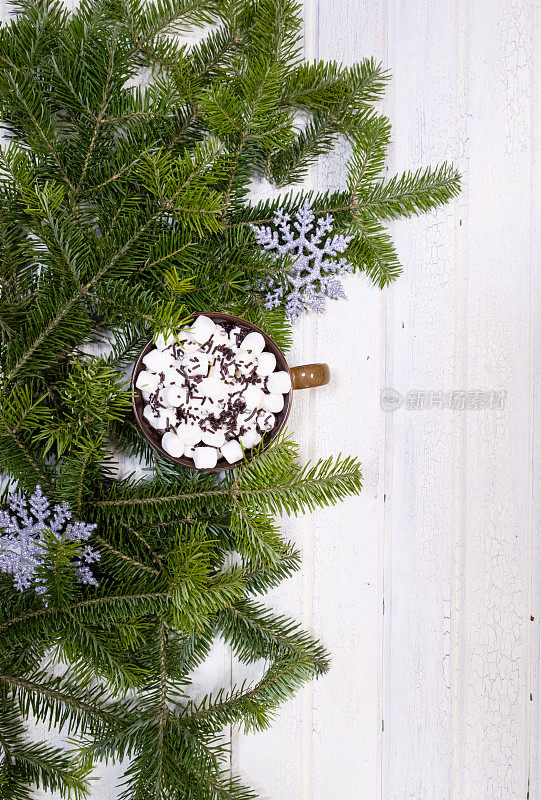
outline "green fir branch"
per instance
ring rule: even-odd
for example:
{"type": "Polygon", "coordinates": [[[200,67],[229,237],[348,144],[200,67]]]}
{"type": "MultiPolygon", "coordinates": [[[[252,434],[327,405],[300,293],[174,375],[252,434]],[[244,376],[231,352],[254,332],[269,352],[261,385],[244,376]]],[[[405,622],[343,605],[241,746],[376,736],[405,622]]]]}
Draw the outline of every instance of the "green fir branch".
{"type": "Polygon", "coordinates": [[[385,222],[438,208],[458,195],[461,178],[450,164],[386,176],[391,122],[375,109],[390,76],[371,58],[350,66],[301,59],[302,13],[295,0],[83,0],[70,12],[57,0],[17,0],[12,17],[0,27],[0,113],[7,140],[0,149],[0,463],[5,476],[4,506],[10,487],[33,492],[39,482],[52,504],[67,502],[74,519],[97,524],[89,543],[101,556],[91,567],[99,586],[78,584],[74,562],[84,545],[47,534],[37,576],[46,595],[18,589],[11,575],[0,571],[0,794],[4,800],[31,800],[35,786],[74,798],[84,797],[94,762],[129,759],[121,790],[128,800],[256,800],[256,794],[231,775],[225,734],[233,724],[258,731],[270,725],[279,705],[330,666],[326,648],[292,620],[268,610],[257,598],[300,569],[300,554],[283,537],[275,517],[315,511],[361,491],[362,475],[357,458],[337,456],[302,465],[293,441],[282,437],[266,450],[257,449],[224,476],[184,469],[158,456],[143,439],[133,419],[126,378],[142,345],[158,331],[175,330],[191,315],[220,310],[245,317],[287,349],[293,334],[284,307],[265,309],[265,284],[283,277],[290,265],[255,246],[253,224],[272,225],[277,209],[293,214],[308,201],[316,215],[332,215],[335,232],[352,236],[345,257],[380,287],[394,280],[402,267],[385,222]],[[197,704],[188,696],[194,670],[206,660],[217,637],[224,639],[244,663],[267,662],[259,681],[207,694],[197,704]],[[254,176],[284,186],[302,180],[308,168],[345,139],[351,151],[343,191],[295,190],[256,204],[249,199],[254,176]],[[73,752],[29,742],[25,731],[31,719],[73,736],[73,752]],[[137,458],[147,473],[120,478],[115,467],[117,456],[137,458]],[[191,44],[177,35],[193,28],[202,34],[191,44]],[[149,72],[145,87],[133,87],[142,66],[149,72]],[[101,356],[89,356],[89,346],[99,346],[101,356]]]}

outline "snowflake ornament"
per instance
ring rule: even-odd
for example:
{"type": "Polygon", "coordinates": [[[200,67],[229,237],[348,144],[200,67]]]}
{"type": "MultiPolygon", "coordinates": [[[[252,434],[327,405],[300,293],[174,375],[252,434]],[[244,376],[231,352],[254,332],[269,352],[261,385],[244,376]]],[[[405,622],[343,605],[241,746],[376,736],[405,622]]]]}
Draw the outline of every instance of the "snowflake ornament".
{"type": "MultiPolygon", "coordinates": [[[[37,594],[45,594],[46,588],[42,585],[35,573],[44,560],[45,533],[49,532],[60,541],[73,540],[86,542],[97,525],[77,521],[71,522],[71,513],[67,503],[52,507],[41,489],[38,485],[33,495],[28,498],[15,495],[9,496],[9,510],[0,510],[0,546],[0,571],[13,575],[16,588],[21,591],[33,585],[37,594]]],[[[99,559],[99,553],[88,545],[74,562],[81,584],[98,585],[88,565],[99,559]]]]}
{"type": "Polygon", "coordinates": [[[334,218],[329,214],[316,220],[307,200],[296,212],[293,223],[290,215],[279,209],[274,216],[275,231],[269,226],[252,226],[258,244],[266,251],[274,252],[277,257],[288,255],[293,263],[286,276],[285,285],[274,279],[263,287],[266,291],[265,307],[270,309],[283,305],[290,318],[294,321],[305,309],[323,313],[326,299],[346,298],[340,279],[336,276],[352,271],[353,266],[338,255],[344,252],[353,237],[340,234],[333,234],[334,218]]]}

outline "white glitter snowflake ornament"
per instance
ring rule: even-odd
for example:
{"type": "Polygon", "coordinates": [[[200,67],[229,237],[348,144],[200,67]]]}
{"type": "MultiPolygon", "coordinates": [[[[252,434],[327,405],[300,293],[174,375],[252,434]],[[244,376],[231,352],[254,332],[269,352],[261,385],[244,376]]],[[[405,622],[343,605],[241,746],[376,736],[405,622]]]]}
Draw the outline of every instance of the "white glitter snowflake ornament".
{"type": "Polygon", "coordinates": [[[294,321],[305,309],[323,313],[325,306],[325,298],[344,298],[345,294],[341,282],[337,276],[353,270],[352,265],[338,255],[344,252],[353,237],[339,234],[332,235],[334,220],[330,214],[315,220],[315,215],[307,200],[295,214],[293,224],[289,214],[279,209],[274,216],[275,231],[269,226],[252,226],[258,243],[264,250],[275,252],[277,256],[289,256],[292,262],[284,283],[273,281],[265,285],[267,292],[264,305],[269,309],[283,305],[290,318],[294,321]]]}
{"type": "MultiPolygon", "coordinates": [[[[0,571],[13,575],[15,587],[21,591],[32,586],[38,594],[45,594],[46,590],[36,575],[36,571],[43,561],[46,553],[44,545],[46,532],[50,532],[59,541],[73,540],[80,541],[87,541],[97,525],[76,521],[70,523],[71,515],[68,504],[55,505],[53,509],[38,485],[33,495],[28,498],[13,495],[9,496],[9,510],[0,510],[0,546],[0,571]]],[[[98,585],[88,565],[99,559],[99,553],[88,545],[74,562],[81,584],[98,585]]]]}

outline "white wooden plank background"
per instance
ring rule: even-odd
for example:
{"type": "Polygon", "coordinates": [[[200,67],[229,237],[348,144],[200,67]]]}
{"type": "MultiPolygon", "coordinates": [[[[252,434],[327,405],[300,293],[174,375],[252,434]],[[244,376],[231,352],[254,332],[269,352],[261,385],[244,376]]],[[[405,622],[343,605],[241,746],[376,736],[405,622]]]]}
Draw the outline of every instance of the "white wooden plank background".
{"type": "MultiPolygon", "coordinates": [[[[347,279],[348,301],[335,304],[324,318],[307,317],[297,326],[292,363],[328,360],[334,376],[329,387],[298,395],[291,423],[306,459],[343,450],[362,457],[365,492],[335,509],[285,523],[287,534],[299,543],[304,557],[302,573],[277,589],[269,599],[276,609],[296,616],[327,643],[333,654],[333,671],[286,705],[271,730],[261,735],[232,735],[232,766],[268,800],[508,800],[541,799],[541,760],[539,756],[540,567],[541,413],[541,300],[539,268],[541,253],[541,5],[534,0],[305,0],[306,57],[351,62],[373,54],[391,68],[394,77],[384,107],[395,125],[390,172],[450,159],[464,172],[462,198],[438,213],[392,225],[405,274],[383,294],[362,277],[347,279]],[[506,406],[499,410],[380,410],[380,392],[387,386],[404,394],[416,390],[506,391],[506,406]]],[[[250,675],[231,660],[228,650],[218,647],[196,678],[200,692],[250,675]]],[[[339,186],[344,180],[344,147],[311,173],[311,186],[339,186]]],[[[116,799],[115,772],[106,770],[91,797],[116,799]]]]}

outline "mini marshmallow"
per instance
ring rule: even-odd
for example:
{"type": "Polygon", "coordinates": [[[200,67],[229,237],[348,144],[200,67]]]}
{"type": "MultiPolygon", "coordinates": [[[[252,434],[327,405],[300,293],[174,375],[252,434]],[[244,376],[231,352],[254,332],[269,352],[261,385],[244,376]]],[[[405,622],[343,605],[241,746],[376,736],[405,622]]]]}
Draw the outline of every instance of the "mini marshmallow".
{"type": "Polygon", "coordinates": [[[207,469],[215,467],[217,463],[217,450],[213,447],[195,447],[193,457],[196,470],[197,469],[207,469]]]}
{"type": "MultiPolygon", "coordinates": [[[[183,375],[178,372],[176,366],[171,366],[163,372],[164,377],[162,382],[164,386],[174,384],[180,387],[185,385],[185,380],[183,375]]],[[[180,362],[175,362],[179,365],[180,365],[180,362]]]]}
{"type": "Polygon", "coordinates": [[[189,332],[183,331],[177,335],[177,344],[184,354],[195,352],[200,349],[200,343],[191,336],[189,332]]]}
{"type": "Polygon", "coordinates": [[[255,429],[257,425],[257,420],[259,412],[257,408],[252,410],[247,410],[243,416],[245,417],[244,424],[246,428],[251,428],[255,429]]]}
{"type": "Polygon", "coordinates": [[[195,449],[195,447],[191,446],[193,447],[186,447],[184,452],[184,456],[192,459],[193,460],[195,449]]]}
{"type": "Polygon", "coordinates": [[[263,412],[258,415],[257,420],[257,424],[260,430],[267,431],[271,431],[275,424],[275,417],[273,413],[267,412],[263,412]]]}
{"type": "Polygon", "coordinates": [[[253,411],[248,411],[238,415],[233,431],[234,435],[239,435],[241,431],[245,432],[253,427],[255,427],[257,416],[253,411]]]}
{"type": "Polygon", "coordinates": [[[230,383],[234,382],[236,369],[234,361],[229,362],[225,362],[215,363],[209,370],[209,377],[214,377],[221,381],[225,381],[226,383],[230,383]]]}
{"type": "Polygon", "coordinates": [[[240,351],[235,359],[236,368],[240,376],[244,376],[247,377],[252,374],[257,365],[257,356],[254,355],[245,351],[240,351]]]}
{"type": "Polygon", "coordinates": [[[157,430],[165,430],[168,426],[173,425],[176,421],[176,410],[171,408],[160,409],[158,412],[155,412],[150,405],[146,405],[143,412],[143,415],[150,425],[157,430]]]}
{"type": "Polygon", "coordinates": [[[285,371],[272,372],[268,377],[266,386],[271,394],[286,394],[292,389],[290,374],[285,371]]]}
{"type": "Polygon", "coordinates": [[[223,403],[218,400],[211,399],[213,398],[194,395],[191,400],[190,409],[198,419],[208,418],[210,416],[218,417],[223,409],[223,403]]]}
{"type": "Polygon", "coordinates": [[[285,403],[283,394],[263,394],[263,399],[262,406],[264,410],[274,413],[280,412],[283,408],[285,403]]]}
{"type": "Polygon", "coordinates": [[[199,396],[206,396],[218,401],[227,395],[227,388],[218,377],[205,377],[197,386],[199,396]]]}
{"type": "Polygon", "coordinates": [[[227,333],[221,326],[217,326],[216,330],[212,336],[210,343],[210,353],[216,357],[222,358],[223,353],[222,349],[224,346],[231,350],[231,344],[227,333]]]}
{"type": "Polygon", "coordinates": [[[206,376],[209,370],[209,358],[207,354],[199,351],[190,354],[186,354],[182,360],[182,364],[187,376],[193,377],[201,375],[206,376]]]}
{"type": "Polygon", "coordinates": [[[172,364],[172,357],[169,353],[155,349],[153,349],[146,354],[143,359],[143,362],[148,369],[156,373],[164,372],[170,368],[172,364]]]}
{"type": "Polygon", "coordinates": [[[183,422],[177,426],[176,433],[181,439],[185,445],[193,447],[201,441],[202,433],[200,426],[198,424],[183,422]]]}
{"type": "Polygon", "coordinates": [[[163,435],[161,443],[164,450],[171,456],[176,458],[182,456],[185,450],[185,443],[180,439],[176,433],[172,432],[167,432],[163,435]]]}
{"type": "Polygon", "coordinates": [[[159,334],[155,341],[155,345],[158,350],[163,351],[164,349],[169,347],[175,343],[176,339],[174,334],[170,334],[166,339],[163,334],[159,334]]]}
{"type": "Polygon", "coordinates": [[[189,406],[183,405],[185,406],[180,407],[180,413],[182,417],[181,422],[187,423],[191,425],[198,425],[205,418],[205,414],[201,412],[198,408],[190,404],[189,406]]]}
{"type": "Polygon", "coordinates": [[[243,334],[242,329],[238,326],[236,326],[231,329],[229,336],[230,346],[235,352],[238,348],[237,343],[237,338],[240,341],[243,334]]]}
{"type": "Polygon", "coordinates": [[[184,404],[186,400],[186,389],[182,386],[172,385],[167,387],[163,391],[163,397],[166,405],[177,408],[184,404]]]}
{"type": "Polygon", "coordinates": [[[151,393],[143,390],[141,393],[144,401],[147,403],[149,402],[151,395],[151,393]]]}
{"type": "Polygon", "coordinates": [[[223,384],[226,390],[226,395],[223,402],[227,405],[227,404],[231,398],[234,402],[238,399],[244,399],[244,393],[246,388],[246,384],[236,378],[235,378],[226,384],[223,384]]]}
{"type": "Polygon", "coordinates": [[[251,380],[251,384],[256,387],[263,391],[266,395],[269,393],[266,387],[267,381],[268,380],[267,376],[261,376],[254,375],[251,380]]]}
{"type": "Polygon", "coordinates": [[[157,389],[159,382],[159,378],[157,374],[153,372],[146,370],[142,370],[137,377],[136,383],[136,387],[146,392],[153,392],[157,389]]]}
{"type": "Polygon", "coordinates": [[[230,382],[234,380],[236,375],[236,364],[234,359],[229,361],[223,361],[221,367],[222,379],[226,381],[226,382],[230,382]]]}
{"type": "Polygon", "coordinates": [[[276,358],[274,354],[270,352],[265,351],[259,355],[258,360],[256,371],[258,376],[269,376],[274,370],[276,366],[276,358]]]}
{"type": "Polygon", "coordinates": [[[249,385],[243,395],[246,405],[249,409],[264,408],[263,402],[265,396],[262,390],[258,387],[253,385],[249,385]]]}
{"type": "Polygon", "coordinates": [[[148,403],[144,408],[143,412],[143,416],[154,428],[153,421],[159,417],[159,412],[155,412],[148,403]]]}
{"type": "Polygon", "coordinates": [[[156,428],[157,426],[156,424],[160,416],[159,412],[155,412],[148,403],[144,408],[143,412],[143,416],[152,427],[156,428]]]}
{"type": "Polygon", "coordinates": [[[231,439],[220,448],[220,451],[224,458],[231,464],[236,462],[243,458],[243,451],[241,446],[237,439],[231,439]]]}
{"type": "Polygon", "coordinates": [[[203,315],[197,317],[190,329],[190,334],[194,340],[200,344],[204,344],[208,341],[215,331],[216,325],[212,319],[203,315]]]}
{"type": "Polygon", "coordinates": [[[260,442],[262,437],[256,430],[251,429],[244,434],[239,437],[241,443],[246,450],[254,446],[260,442]]]}
{"type": "Polygon", "coordinates": [[[158,405],[162,407],[160,411],[166,408],[171,408],[172,404],[169,403],[166,398],[166,394],[169,387],[161,387],[158,391],[154,393],[155,399],[158,405]]]}
{"type": "Polygon", "coordinates": [[[203,443],[213,447],[219,448],[224,445],[226,440],[224,431],[219,429],[215,431],[203,431],[202,435],[202,439],[203,443]]]}
{"type": "Polygon", "coordinates": [[[265,338],[258,332],[253,331],[246,336],[240,345],[240,350],[244,350],[258,355],[263,352],[265,345],[265,338]]]}
{"type": "Polygon", "coordinates": [[[177,424],[177,420],[176,409],[169,407],[165,409],[161,409],[161,416],[165,423],[165,427],[172,427],[177,424]]]}

